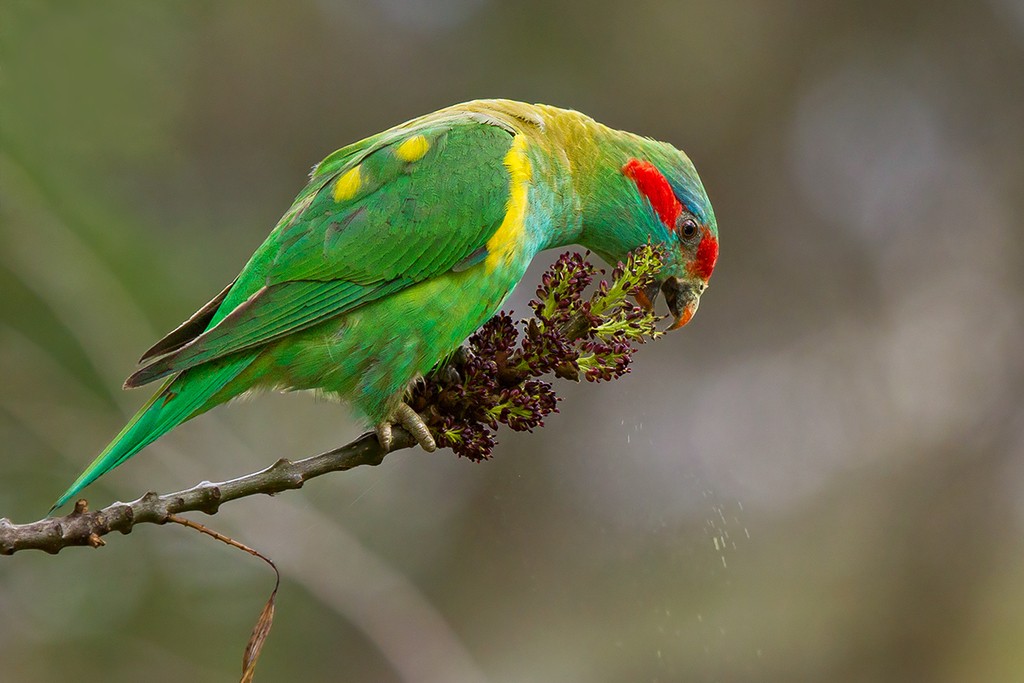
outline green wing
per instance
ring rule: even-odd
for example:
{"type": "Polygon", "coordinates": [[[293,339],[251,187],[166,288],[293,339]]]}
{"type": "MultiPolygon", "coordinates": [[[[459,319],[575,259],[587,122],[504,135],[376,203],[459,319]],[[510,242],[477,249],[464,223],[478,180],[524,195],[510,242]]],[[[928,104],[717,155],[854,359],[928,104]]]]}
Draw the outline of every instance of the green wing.
{"type": "Polygon", "coordinates": [[[256,252],[232,285],[142,357],[151,362],[129,378],[125,386],[138,386],[191,367],[275,341],[437,275],[464,267],[486,255],[486,243],[504,219],[509,195],[509,170],[503,165],[515,132],[460,113],[443,120],[428,116],[335,152],[315,169],[311,181],[262,246],[256,252]]]}

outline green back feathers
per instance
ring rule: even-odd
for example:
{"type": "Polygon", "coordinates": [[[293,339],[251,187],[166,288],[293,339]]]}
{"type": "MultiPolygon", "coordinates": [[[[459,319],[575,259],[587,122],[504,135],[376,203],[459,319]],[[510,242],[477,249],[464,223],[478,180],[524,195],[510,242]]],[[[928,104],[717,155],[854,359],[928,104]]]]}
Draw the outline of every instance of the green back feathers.
{"type": "Polygon", "coordinates": [[[181,328],[153,348],[171,351],[161,358],[147,353],[150,363],[130,377],[125,386],[138,386],[176,372],[272,342],[451,269],[477,254],[502,223],[509,195],[509,175],[502,162],[513,141],[506,129],[458,116],[449,122],[412,126],[336,152],[314,170],[313,179],[263,245],[255,253],[224,297],[201,334],[182,345],[184,334],[197,329],[204,316],[183,332],[181,328]]]}

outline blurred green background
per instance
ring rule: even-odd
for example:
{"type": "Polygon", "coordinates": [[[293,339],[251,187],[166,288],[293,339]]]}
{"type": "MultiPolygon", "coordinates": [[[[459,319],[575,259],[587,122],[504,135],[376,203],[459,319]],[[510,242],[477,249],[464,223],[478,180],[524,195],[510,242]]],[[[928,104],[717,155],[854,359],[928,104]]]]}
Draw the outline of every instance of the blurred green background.
{"type": "MultiPolygon", "coordinates": [[[[337,147],[434,108],[477,97],[507,97],[577,108],[610,125],[671,141],[691,154],[716,206],[722,237],[721,262],[693,325],[641,350],[631,376],[607,386],[561,386],[561,412],[535,435],[503,434],[494,460],[481,464],[405,450],[376,467],[316,479],[298,493],[241,500],[206,522],[273,556],[284,575],[277,620],[256,678],[265,681],[499,682],[742,681],[1024,681],[1024,4],[1019,0],[972,1],[574,2],[467,0],[188,2],[2,0],[0,25],[0,517],[35,520],[148,395],[119,389],[141,351],[228,283],[297,193],[310,166],[337,147]]],[[[0,557],[0,676],[5,681],[224,681],[236,676],[244,642],[273,580],[262,563],[184,529],[149,526],[102,549],[0,557]]],[[[342,408],[301,395],[269,396],[223,408],[179,429],[88,490],[94,505],[237,475],[346,442],[361,431],[342,408]]],[[[523,314],[541,263],[510,304],[523,314]]]]}

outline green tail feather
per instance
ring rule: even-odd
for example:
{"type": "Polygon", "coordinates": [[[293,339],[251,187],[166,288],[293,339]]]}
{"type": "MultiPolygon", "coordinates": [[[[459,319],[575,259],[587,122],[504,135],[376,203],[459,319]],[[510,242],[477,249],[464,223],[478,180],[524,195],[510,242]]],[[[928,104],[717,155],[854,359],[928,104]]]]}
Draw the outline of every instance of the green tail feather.
{"type": "Polygon", "coordinates": [[[193,369],[168,380],[136,414],[113,440],[85,470],[51,508],[51,513],[64,504],[84,488],[101,476],[124,462],[146,446],[175,427],[230,397],[220,395],[215,403],[209,401],[251,363],[256,354],[249,354],[232,360],[193,369]]]}

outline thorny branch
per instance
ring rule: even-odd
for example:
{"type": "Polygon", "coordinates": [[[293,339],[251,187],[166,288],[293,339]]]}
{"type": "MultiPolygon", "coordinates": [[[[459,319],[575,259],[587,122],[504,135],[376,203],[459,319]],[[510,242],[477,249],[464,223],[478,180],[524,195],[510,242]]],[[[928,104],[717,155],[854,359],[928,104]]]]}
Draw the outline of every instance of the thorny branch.
{"type": "MultiPolygon", "coordinates": [[[[490,458],[499,423],[521,432],[542,426],[544,417],[557,410],[558,399],[544,375],[598,382],[625,375],[636,345],[656,336],[656,316],[629,301],[654,281],[663,257],[657,247],[643,246],[613,270],[611,285],[602,280],[588,297],[585,293],[598,271],[579,254],[566,253],[544,275],[535,300],[530,302],[534,317],[522,322],[522,337],[509,315],[501,313],[481,328],[460,351],[415,386],[408,402],[426,419],[441,446],[447,446],[460,455],[476,460],[490,458]]],[[[115,531],[127,534],[139,523],[166,524],[182,512],[199,511],[214,515],[223,503],[256,494],[273,494],[300,487],[311,478],[364,465],[379,465],[386,456],[373,433],[366,433],[347,445],[297,461],[282,459],[262,471],[218,483],[202,482],[191,488],[161,496],[152,491],[129,503],[118,503],[90,512],[86,500],[79,500],[70,514],[20,525],[0,517],[0,555],[10,555],[21,550],[38,549],[53,554],[68,546],[104,546],[103,536],[115,531]]],[[[394,427],[392,451],[415,446],[414,438],[401,427],[394,427]]]]}

